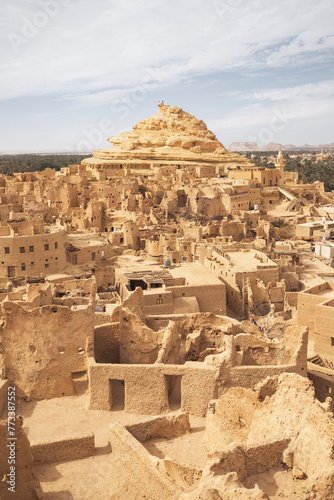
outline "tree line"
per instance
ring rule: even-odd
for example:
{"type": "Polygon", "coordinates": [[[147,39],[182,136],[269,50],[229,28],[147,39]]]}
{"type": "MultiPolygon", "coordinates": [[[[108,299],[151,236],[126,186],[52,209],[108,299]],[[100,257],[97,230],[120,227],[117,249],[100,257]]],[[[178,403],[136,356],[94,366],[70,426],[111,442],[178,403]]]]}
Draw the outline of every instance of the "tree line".
{"type": "Polygon", "coordinates": [[[13,175],[13,173],[26,172],[42,171],[49,167],[58,171],[71,164],[80,164],[82,160],[88,156],[87,154],[83,155],[75,154],[64,155],[60,154],[41,155],[35,154],[22,154],[18,155],[0,155],[0,173],[3,175],[13,175]]]}

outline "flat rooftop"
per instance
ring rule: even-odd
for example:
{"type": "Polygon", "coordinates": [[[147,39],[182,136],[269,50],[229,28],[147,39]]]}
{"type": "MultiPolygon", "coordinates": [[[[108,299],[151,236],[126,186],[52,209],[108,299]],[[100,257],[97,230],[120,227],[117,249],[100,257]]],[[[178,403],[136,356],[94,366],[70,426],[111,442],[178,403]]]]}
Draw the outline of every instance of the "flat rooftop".
{"type": "Polygon", "coordinates": [[[92,246],[100,246],[98,245],[104,246],[107,244],[107,240],[93,233],[90,233],[86,234],[72,234],[68,235],[68,242],[74,246],[80,248],[78,249],[85,248],[92,246]]]}
{"type": "Polygon", "coordinates": [[[322,297],[327,300],[334,299],[334,283],[325,282],[313,287],[308,290],[304,292],[315,296],[322,297]]]}
{"type": "Polygon", "coordinates": [[[199,263],[181,263],[176,266],[165,267],[156,263],[156,261],[144,260],[134,256],[125,256],[117,259],[117,261],[120,265],[120,268],[116,269],[117,272],[124,275],[135,275],[135,273],[152,274],[158,276],[168,276],[169,278],[184,278],[188,285],[213,285],[222,284],[222,282],[207,269],[199,263]]]}
{"type": "Polygon", "coordinates": [[[272,267],[274,270],[278,266],[264,254],[260,252],[254,250],[238,251],[225,251],[217,249],[216,248],[216,252],[224,258],[229,261],[230,266],[233,267],[236,272],[250,272],[259,270],[262,266],[263,268],[272,267]]]}

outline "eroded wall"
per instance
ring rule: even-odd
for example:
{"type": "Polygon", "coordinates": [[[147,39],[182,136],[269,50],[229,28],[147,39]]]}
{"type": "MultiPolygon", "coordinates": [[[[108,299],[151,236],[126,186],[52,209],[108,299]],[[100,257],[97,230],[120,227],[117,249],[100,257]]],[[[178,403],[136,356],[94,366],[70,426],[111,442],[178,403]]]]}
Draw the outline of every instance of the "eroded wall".
{"type": "Polygon", "coordinates": [[[6,378],[15,382],[19,395],[31,399],[44,399],[74,394],[74,386],[72,380],[72,373],[86,371],[86,356],[85,352],[87,335],[93,335],[94,325],[94,313],[92,305],[75,310],[60,306],[45,306],[28,311],[13,302],[3,301],[2,306],[3,323],[0,339],[3,355],[3,369],[6,378]]]}

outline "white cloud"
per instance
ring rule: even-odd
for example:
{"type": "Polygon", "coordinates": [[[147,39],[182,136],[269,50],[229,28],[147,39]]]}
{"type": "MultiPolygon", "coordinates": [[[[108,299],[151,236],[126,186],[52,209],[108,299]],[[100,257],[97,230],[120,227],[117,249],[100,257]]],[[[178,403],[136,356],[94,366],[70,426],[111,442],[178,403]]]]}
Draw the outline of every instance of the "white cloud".
{"type": "Polygon", "coordinates": [[[327,98],[334,95],[334,80],[328,80],[315,83],[305,84],[291,87],[279,88],[269,88],[257,91],[249,92],[231,92],[230,95],[246,100],[267,101],[284,101],[295,100],[316,99],[318,100],[327,98]]]}
{"type": "MultiPolygon", "coordinates": [[[[334,79],[330,69],[333,64],[334,26],[334,4],[331,0],[214,0],[34,0],[2,0],[2,15],[0,19],[0,101],[22,98],[3,105],[19,119],[9,130],[3,117],[2,142],[16,145],[21,138],[14,137],[13,130],[21,126],[20,133],[30,147],[40,148],[40,140],[48,147],[80,141],[85,122],[95,130],[101,120],[109,116],[115,117],[116,131],[145,117],[146,109],[143,101],[150,95],[165,94],[177,98],[187,87],[194,104],[194,110],[185,105],[190,113],[204,110],[204,119],[215,115],[215,120],[208,120],[209,127],[225,141],[244,140],[256,136],[274,122],[277,110],[286,110],[290,119],[283,132],[276,132],[277,140],[284,142],[284,134],[292,136],[290,142],[304,134],[313,133],[329,135],[332,129],[334,79]],[[131,104],[126,120],[112,110],[112,105],[127,99],[131,104]],[[36,120],[33,135],[28,136],[33,116],[27,113],[24,106],[35,102],[40,121],[36,120]],[[36,29],[36,20],[42,22],[46,6],[54,6],[55,13],[46,17],[45,25],[36,29]],[[231,92],[231,85],[238,80],[238,92],[231,92]],[[198,76],[208,76],[202,87],[198,76]],[[221,118],[223,105],[230,111],[221,118]]],[[[153,110],[147,105],[147,115],[153,110]]]]}
{"type": "Polygon", "coordinates": [[[3,0],[3,15],[1,21],[0,67],[4,76],[0,83],[0,99],[9,99],[14,97],[47,94],[58,94],[84,105],[110,103],[110,99],[117,99],[141,87],[143,82],[150,81],[149,75],[152,68],[163,68],[163,77],[159,80],[151,80],[151,86],[167,86],[192,77],[220,71],[238,70],[242,74],[270,65],[295,64],[295,58],[309,52],[318,57],[333,46],[333,19],[332,0],[319,0],[315,8],[313,1],[305,0],[282,1],[278,4],[275,0],[259,0],[255,2],[222,0],[223,4],[232,7],[220,13],[214,0],[171,0],[167,3],[162,0],[83,0],[79,2],[72,0],[17,0],[14,7],[10,0],[3,0]],[[37,13],[43,12],[42,2],[58,2],[57,14],[48,18],[45,25],[37,29],[35,35],[21,43],[14,52],[10,42],[10,35],[22,36],[22,31],[27,32],[28,23],[35,23],[37,13]]]}
{"type": "Polygon", "coordinates": [[[332,117],[334,113],[334,95],[326,99],[319,97],[294,99],[292,94],[291,99],[269,103],[259,102],[247,106],[243,106],[219,119],[209,120],[208,125],[223,141],[227,140],[228,142],[239,141],[256,142],[261,146],[270,142],[289,143],[293,142],[301,144],[307,141],[311,143],[318,142],[333,142],[332,125],[332,117]]]}

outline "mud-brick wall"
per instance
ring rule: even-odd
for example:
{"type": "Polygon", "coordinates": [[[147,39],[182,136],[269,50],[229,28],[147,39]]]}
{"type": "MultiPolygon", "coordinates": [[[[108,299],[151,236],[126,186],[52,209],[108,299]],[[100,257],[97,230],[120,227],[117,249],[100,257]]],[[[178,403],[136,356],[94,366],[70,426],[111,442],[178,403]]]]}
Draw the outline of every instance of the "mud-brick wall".
{"type": "Polygon", "coordinates": [[[167,289],[172,291],[174,299],[183,296],[187,297],[196,296],[199,306],[201,312],[211,312],[216,314],[225,315],[226,313],[226,285],[223,283],[219,284],[215,284],[194,286],[174,286],[167,289]]]}
{"type": "Polygon", "coordinates": [[[4,500],[16,499],[33,500],[42,500],[44,497],[39,481],[33,469],[33,457],[30,451],[30,443],[25,433],[22,428],[22,418],[17,418],[15,422],[15,441],[8,441],[8,429],[6,420],[0,421],[0,444],[1,448],[0,459],[0,472],[1,478],[6,478],[0,482],[0,498],[4,500]],[[11,449],[15,456],[15,493],[7,489],[12,486],[7,481],[6,474],[10,479],[11,466],[14,467],[9,462],[11,449]],[[11,444],[11,448],[6,446],[11,444]]]}
{"type": "Polygon", "coordinates": [[[150,415],[158,415],[169,411],[167,377],[174,376],[181,376],[181,411],[200,416],[205,416],[209,401],[217,396],[216,389],[216,369],[196,363],[187,363],[183,365],[139,365],[111,364],[96,364],[90,357],[89,377],[90,409],[111,410],[113,405],[113,396],[110,380],[123,380],[125,389],[125,412],[150,415]]]}
{"type": "MultiPolygon", "coordinates": [[[[286,296],[286,302],[289,306],[297,308],[298,298],[298,292],[286,292],[285,298],[286,296]]],[[[305,326],[307,326],[306,324],[305,326]]]]}
{"type": "Polygon", "coordinates": [[[72,378],[72,373],[86,370],[86,340],[88,335],[92,336],[94,329],[94,312],[91,305],[82,309],[74,310],[61,306],[45,306],[28,311],[13,302],[2,302],[2,311],[4,322],[0,336],[3,352],[5,376],[16,385],[18,394],[31,399],[43,399],[57,397],[64,395],[71,395],[75,393],[72,378]]]}
{"type": "Polygon", "coordinates": [[[315,311],[316,305],[322,302],[325,300],[323,296],[317,296],[312,294],[306,293],[298,293],[297,310],[297,324],[303,326],[309,326],[309,340],[314,340],[315,318],[315,311]]]}
{"type": "Polygon", "coordinates": [[[310,369],[311,364],[308,362],[308,377],[313,383],[315,391],[315,396],[320,402],[324,402],[328,397],[334,397],[334,375],[329,375],[331,374],[325,372],[331,372],[323,368],[319,368],[317,365],[313,365],[314,369],[310,369]]]}
{"type": "Polygon", "coordinates": [[[120,332],[119,333],[120,323],[109,323],[104,325],[95,326],[94,333],[94,352],[95,358],[98,363],[120,363],[120,348],[119,344],[120,332]]]}
{"type": "Polygon", "coordinates": [[[325,358],[330,361],[334,362],[334,309],[333,305],[322,305],[320,304],[315,307],[314,334],[314,348],[317,353],[325,358]]]}

